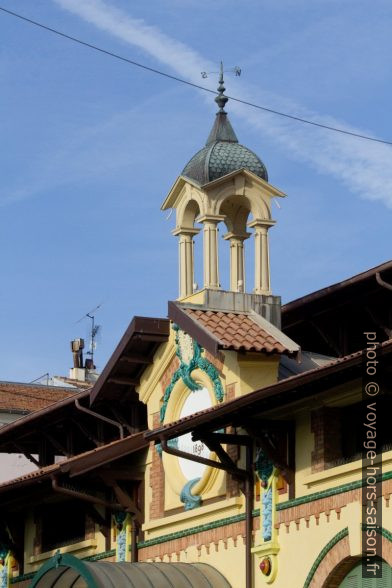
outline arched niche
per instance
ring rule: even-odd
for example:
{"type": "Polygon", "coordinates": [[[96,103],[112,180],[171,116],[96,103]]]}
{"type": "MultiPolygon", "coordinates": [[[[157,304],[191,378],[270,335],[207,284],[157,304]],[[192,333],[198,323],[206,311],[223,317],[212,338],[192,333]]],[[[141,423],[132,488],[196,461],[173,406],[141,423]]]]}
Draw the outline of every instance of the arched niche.
{"type": "Polygon", "coordinates": [[[195,223],[196,218],[204,213],[204,208],[203,203],[201,199],[197,193],[193,193],[191,197],[184,200],[179,206],[177,210],[177,227],[193,228],[195,223]]]}

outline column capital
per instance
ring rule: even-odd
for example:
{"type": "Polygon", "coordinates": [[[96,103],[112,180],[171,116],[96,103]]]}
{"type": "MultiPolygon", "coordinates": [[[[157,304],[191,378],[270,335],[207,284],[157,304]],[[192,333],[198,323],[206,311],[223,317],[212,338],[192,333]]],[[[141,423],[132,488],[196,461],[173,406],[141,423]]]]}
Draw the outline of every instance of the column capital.
{"type": "Polygon", "coordinates": [[[246,224],[250,228],[268,228],[276,224],[276,221],[271,219],[261,219],[257,218],[252,221],[246,224]]]}
{"type": "Polygon", "coordinates": [[[246,233],[237,233],[229,232],[224,235],[223,234],[223,239],[228,240],[234,239],[239,241],[243,241],[249,238],[252,234],[253,233],[244,232],[246,233]]]}
{"type": "Polygon", "coordinates": [[[201,228],[183,227],[179,226],[172,230],[172,235],[176,236],[183,235],[188,235],[192,236],[196,235],[200,232],[201,228]]]}
{"type": "Polygon", "coordinates": [[[197,219],[197,222],[203,223],[205,222],[209,222],[217,224],[220,222],[225,220],[226,216],[224,215],[219,215],[205,214],[197,219]]]}

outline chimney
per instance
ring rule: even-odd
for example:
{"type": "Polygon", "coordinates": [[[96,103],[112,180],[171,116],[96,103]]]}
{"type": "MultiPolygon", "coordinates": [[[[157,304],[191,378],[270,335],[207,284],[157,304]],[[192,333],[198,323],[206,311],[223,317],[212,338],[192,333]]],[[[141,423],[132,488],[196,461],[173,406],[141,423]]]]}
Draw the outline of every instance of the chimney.
{"type": "Polygon", "coordinates": [[[83,366],[83,359],[84,339],[79,338],[81,339],[76,339],[72,341],[71,342],[71,348],[73,356],[73,367],[76,368],[82,368],[83,366]]]}
{"type": "Polygon", "coordinates": [[[86,381],[86,376],[85,369],[83,366],[83,359],[84,339],[80,338],[78,339],[72,340],[70,344],[73,357],[73,368],[70,369],[70,378],[75,380],[82,381],[86,381]]]}

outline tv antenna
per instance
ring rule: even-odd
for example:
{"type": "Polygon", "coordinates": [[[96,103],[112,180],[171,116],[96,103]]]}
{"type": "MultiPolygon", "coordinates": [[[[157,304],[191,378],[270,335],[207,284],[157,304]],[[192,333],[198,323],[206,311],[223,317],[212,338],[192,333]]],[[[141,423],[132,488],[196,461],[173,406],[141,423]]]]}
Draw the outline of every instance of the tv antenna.
{"type": "Polygon", "coordinates": [[[79,319],[76,323],[77,324],[86,318],[90,319],[91,323],[89,333],[89,349],[86,353],[90,358],[93,368],[94,366],[94,352],[96,348],[96,339],[98,335],[101,331],[101,325],[95,324],[95,312],[101,307],[103,303],[101,303],[88,312],[79,319]]]}

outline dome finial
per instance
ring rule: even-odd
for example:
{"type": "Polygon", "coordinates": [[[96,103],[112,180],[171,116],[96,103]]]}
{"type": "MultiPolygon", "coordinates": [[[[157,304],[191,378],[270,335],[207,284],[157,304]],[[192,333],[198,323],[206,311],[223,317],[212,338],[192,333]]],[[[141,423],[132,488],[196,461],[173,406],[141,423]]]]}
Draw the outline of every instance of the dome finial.
{"type": "Polygon", "coordinates": [[[217,87],[218,92],[218,96],[216,96],[215,101],[218,104],[219,108],[219,112],[225,113],[224,107],[228,101],[228,97],[225,96],[224,93],[225,90],[223,74],[223,63],[221,60],[220,65],[220,72],[218,88],[217,87]]]}

